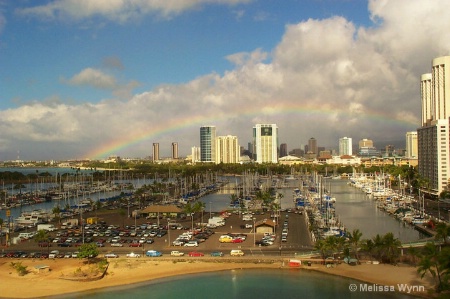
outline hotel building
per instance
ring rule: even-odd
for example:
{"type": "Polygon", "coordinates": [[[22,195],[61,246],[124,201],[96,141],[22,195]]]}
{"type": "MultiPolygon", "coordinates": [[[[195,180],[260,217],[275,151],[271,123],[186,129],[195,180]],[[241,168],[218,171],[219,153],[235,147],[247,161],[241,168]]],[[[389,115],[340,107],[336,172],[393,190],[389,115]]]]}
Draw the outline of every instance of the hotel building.
{"type": "Polygon", "coordinates": [[[218,136],[216,139],[216,143],[215,148],[216,152],[215,157],[215,164],[226,163],[239,163],[240,155],[240,149],[237,136],[233,136],[227,135],[229,136],[218,136]]]}
{"type": "Polygon", "coordinates": [[[278,128],[276,124],[256,124],[253,128],[253,144],[254,148],[253,152],[255,161],[258,163],[278,163],[278,128]]]}
{"type": "Polygon", "coordinates": [[[347,155],[352,156],[352,138],[344,137],[339,139],[339,156],[347,155]]]}
{"type": "Polygon", "coordinates": [[[417,129],[418,151],[418,168],[420,176],[425,178],[426,182],[422,190],[432,195],[438,196],[442,191],[447,190],[448,182],[450,175],[450,159],[449,148],[450,138],[449,134],[450,104],[450,55],[433,59],[432,64],[431,73],[422,75],[420,84],[421,92],[421,127],[417,129]]]}
{"type": "Polygon", "coordinates": [[[405,157],[410,158],[417,158],[418,156],[418,148],[417,131],[406,132],[406,152],[405,157]]]}

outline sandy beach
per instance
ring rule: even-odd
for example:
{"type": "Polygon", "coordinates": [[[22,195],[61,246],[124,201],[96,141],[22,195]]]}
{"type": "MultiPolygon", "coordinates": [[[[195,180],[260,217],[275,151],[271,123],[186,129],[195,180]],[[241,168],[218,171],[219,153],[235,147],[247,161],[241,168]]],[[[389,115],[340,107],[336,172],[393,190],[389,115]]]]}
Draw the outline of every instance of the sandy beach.
{"type": "MultiPolygon", "coordinates": [[[[27,266],[30,273],[24,276],[19,276],[11,266],[11,262],[19,261],[4,259],[0,261],[1,298],[33,298],[64,294],[74,292],[80,292],[115,286],[128,285],[148,281],[155,279],[185,274],[237,269],[245,269],[258,268],[271,269],[288,268],[287,261],[277,261],[273,263],[239,262],[224,262],[208,259],[200,260],[184,259],[180,260],[134,259],[119,258],[115,260],[111,260],[106,275],[99,280],[86,282],[68,280],[78,268],[86,267],[82,260],[74,259],[38,260],[22,260],[23,265],[27,266]],[[48,265],[50,270],[45,270],[38,271],[35,266],[48,265]]],[[[433,288],[433,281],[428,278],[421,279],[414,267],[400,266],[363,264],[358,266],[350,266],[343,264],[333,268],[312,264],[314,265],[302,267],[307,271],[315,270],[335,275],[343,276],[378,285],[389,286],[396,286],[401,283],[411,286],[424,286],[426,291],[415,292],[419,296],[427,297],[428,291],[433,288]]]]}

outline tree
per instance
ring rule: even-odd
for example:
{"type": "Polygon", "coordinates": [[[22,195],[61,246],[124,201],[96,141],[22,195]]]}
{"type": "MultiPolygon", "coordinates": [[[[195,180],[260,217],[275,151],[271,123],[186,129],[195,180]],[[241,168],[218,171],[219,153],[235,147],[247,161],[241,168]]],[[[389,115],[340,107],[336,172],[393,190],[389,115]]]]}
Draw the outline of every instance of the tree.
{"type": "Polygon", "coordinates": [[[393,233],[390,232],[383,236],[382,241],[382,257],[387,261],[390,263],[395,263],[400,253],[400,249],[399,248],[401,245],[401,241],[398,239],[394,237],[393,233]]]}
{"type": "MultiPolygon", "coordinates": [[[[34,238],[35,241],[39,243],[42,242],[49,242],[49,235],[47,231],[45,230],[38,230],[34,238]]],[[[49,251],[49,247],[47,244],[47,251],[49,251]]]]}
{"type": "Polygon", "coordinates": [[[349,240],[350,238],[350,243],[354,254],[356,259],[359,259],[358,252],[360,246],[362,234],[359,229],[354,229],[351,234],[349,240]]]}
{"type": "Polygon", "coordinates": [[[448,225],[445,223],[444,223],[441,222],[436,225],[436,232],[435,239],[438,240],[443,241],[447,246],[449,243],[450,229],[450,225],[448,225]]]}
{"type": "Polygon", "coordinates": [[[52,212],[54,216],[54,217],[58,222],[59,224],[61,220],[60,214],[61,216],[61,210],[59,206],[55,206],[52,210],[52,212]]]}
{"type": "Polygon", "coordinates": [[[91,259],[97,256],[99,252],[98,249],[97,245],[94,243],[88,243],[81,245],[79,248],[78,258],[87,258],[90,263],[90,259],[91,259]]]}
{"type": "Polygon", "coordinates": [[[428,272],[435,279],[436,283],[436,289],[438,292],[449,289],[450,267],[450,247],[446,247],[439,251],[439,249],[435,244],[431,243],[427,243],[422,251],[422,256],[417,270],[422,279],[428,272]]]}
{"type": "Polygon", "coordinates": [[[191,228],[193,232],[193,222],[194,210],[194,206],[189,202],[187,203],[185,204],[187,205],[185,205],[183,210],[186,214],[187,215],[191,217],[191,228]]]}

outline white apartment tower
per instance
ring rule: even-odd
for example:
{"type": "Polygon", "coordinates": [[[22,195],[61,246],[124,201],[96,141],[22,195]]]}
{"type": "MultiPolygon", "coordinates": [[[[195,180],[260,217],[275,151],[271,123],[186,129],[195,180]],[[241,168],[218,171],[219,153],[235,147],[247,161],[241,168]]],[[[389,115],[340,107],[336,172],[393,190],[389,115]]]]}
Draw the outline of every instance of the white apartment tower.
{"type": "Polygon", "coordinates": [[[159,154],[159,143],[153,143],[152,154],[152,156],[153,162],[158,161],[160,159],[159,156],[160,152],[159,154]]]}
{"type": "Polygon", "coordinates": [[[257,163],[278,163],[278,128],[276,124],[256,124],[253,128],[253,143],[254,151],[253,149],[254,158],[257,163]]]}
{"type": "Polygon", "coordinates": [[[202,126],[200,129],[200,161],[202,162],[206,162],[206,163],[210,162],[214,163],[215,161],[215,147],[216,131],[216,127],[214,126],[202,126]]]}
{"type": "Polygon", "coordinates": [[[406,132],[406,155],[404,155],[408,158],[417,158],[418,156],[418,148],[417,131],[406,132]]]}
{"type": "Polygon", "coordinates": [[[339,139],[339,156],[347,155],[352,156],[352,138],[344,137],[339,139]]]}
{"type": "Polygon", "coordinates": [[[426,186],[422,186],[423,191],[438,196],[442,191],[447,190],[448,182],[450,175],[450,151],[449,146],[450,138],[449,134],[450,108],[450,55],[433,59],[432,64],[432,70],[430,74],[425,74],[421,76],[421,104],[422,112],[421,127],[417,129],[418,149],[418,164],[419,174],[428,181],[426,186]]]}
{"type": "Polygon", "coordinates": [[[195,147],[195,146],[191,148],[191,159],[192,163],[195,163],[200,162],[200,147],[195,147]]]}
{"type": "Polygon", "coordinates": [[[239,163],[240,153],[240,149],[237,136],[227,135],[229,136],[218,136],[216,139],[216,144],[215,148],[216,152],[215,157],[215,164],[226,163],[239,163]]]}

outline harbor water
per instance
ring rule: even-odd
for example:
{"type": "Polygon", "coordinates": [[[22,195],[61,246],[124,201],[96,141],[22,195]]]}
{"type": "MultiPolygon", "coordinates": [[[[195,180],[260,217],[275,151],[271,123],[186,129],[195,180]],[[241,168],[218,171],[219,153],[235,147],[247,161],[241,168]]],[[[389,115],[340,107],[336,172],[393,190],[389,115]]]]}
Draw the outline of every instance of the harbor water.
{"type": "MultiPolygon", "coordinates": [[[[390,231],[403,242],[414,242],[420,239],[427,237],[416,230],[412,226],[400,221],[383,211],[378,209],[375,201],[359,189],[349,186],[347,180],[337,180],[330,179],[325,180],[326,188],[331,192],[331,196],[336,198],[336,202],[335,207],[337,216],[347,230],[359,229],[363,234],[363,238],[371,238],[378,234],[383,235],[390,231]]],[[[233,188],[225,187],[215,193],[211,193],[199,199],[205,204],[205,212],[216,212],[230,209],[231,196],[238,192],[233,188]]],[[[293,195],[293,188],[300,187],[302,181],[296,180],[285,182],[284,188],[277,189],[277,193],[281,195],[279,198],[282,209],[294,208],[293,195]]],[[[10,210],[13,218],[18,217],[24,211],[29,211],[37,209],[41,209],[51,211],[55,206],[60,205],[64,207],[65,203],[61,201],[51,201],[28,206],[17,207],[10,210]]],[[[87,197],[94,201],[119,195],[121,191],[106,192],[91,194],[87,197]]],[[[135,180],[129,180],[137,189],[144,184],[152,184],[152,179],[142,180],[135,180]]],[[[0,210],[0,218],[6,219],[6,210],[0,210]]],[[[69,172],[74,170],[68,169],[59,170],[60,173],[69,172]]],[[[231,186],[236,183],[234,178],[230,181],[231,186]]],[[[77,199],[72,199],[71,204],[76,204],[77,199]]],[[[32,184],[26,187],[30,189],[34,188],[32,184]]],[[[56,173],[57,170],[51,169],[52,173],[56,173]]]]}

